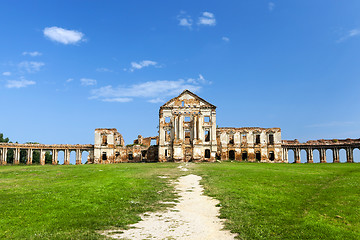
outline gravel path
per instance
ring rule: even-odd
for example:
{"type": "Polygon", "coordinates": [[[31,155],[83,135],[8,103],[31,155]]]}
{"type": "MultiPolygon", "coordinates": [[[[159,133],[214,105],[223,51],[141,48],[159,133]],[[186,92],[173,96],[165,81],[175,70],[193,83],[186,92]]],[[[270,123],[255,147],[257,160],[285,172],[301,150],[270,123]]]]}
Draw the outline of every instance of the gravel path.
{"type": "Polygon", "coordinates": [[[219,208],[214,206],[220,202],[207,196],[203,195],[203,188],[200,184],[201,177],[196,175],[190,175],[180,177],[174,185],[179,195],[179,202],[173,207],[163,212],[147,213],[142,216],[142,221],[135,224],[131,225],[129,230],[122,230],[121,234],[119,230],[112,230],[104,231],[103,235],[116,239],[134,239],[138,240],[143,239],[190,240],[227,240],[234,239],[235,235],[227,231],[222,230],[223,226],[223,222],[218,218],[219,212],[219,208]]]}

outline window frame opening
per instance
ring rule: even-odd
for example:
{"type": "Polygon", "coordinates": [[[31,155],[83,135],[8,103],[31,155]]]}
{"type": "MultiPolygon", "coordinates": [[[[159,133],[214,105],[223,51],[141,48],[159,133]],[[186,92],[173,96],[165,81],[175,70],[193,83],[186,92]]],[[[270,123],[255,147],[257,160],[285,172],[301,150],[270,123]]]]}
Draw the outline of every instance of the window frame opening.
{"type": "Polygon", "coordinates": [[[258,150],[255,154],[255,160],[257,161],[261,161],[261,152],[259,151],[258,150]]]}
{"type": "Polygon", "coordinates": [[[248,155],[247,151],[243,151],[242,154],[242,161],[247,161],[248,159],[248,155]]]}
{"type": "Polygon", "coordinates": [[[105,152],[102,153],[102,158],[100,158],[104,161],[108,160],[107,159],[107,153],[105,152]]]}
{"type": "Polygon", "coordinates": [[[260,144],[261,142],[260,134],[256,134],[255,137],[256,135],[255,140],[255,144],[260,144]]]}
{"type": "Polygon", "coordinates": [[[275,159],[275,155],[273,151],[270,151],[269,154],[269,159],[270,161],[274,161],[275,159]]]}
{"type": "Polygon", "coordinates": [[[229,150],[229,154],[228,152],[229,156],[229,160],[235,160],[235,150],[229,150]]]}
{"type": "Polygon", "coordinates": [[[204,158],[207,159],[211,158],[211,153],[210,149],[205,149],[204,158]]]}
{"type": "Polygon", "coordinates": [[[272,145],[274,144],[274,134],[269,134],[269,144],[272,145]]]}
{"type": "Polygon", "coordinates": [[[205,129],[204,134],[204,141],[206,142],[210,142],[210,130],[209,129],[205,129]]]}

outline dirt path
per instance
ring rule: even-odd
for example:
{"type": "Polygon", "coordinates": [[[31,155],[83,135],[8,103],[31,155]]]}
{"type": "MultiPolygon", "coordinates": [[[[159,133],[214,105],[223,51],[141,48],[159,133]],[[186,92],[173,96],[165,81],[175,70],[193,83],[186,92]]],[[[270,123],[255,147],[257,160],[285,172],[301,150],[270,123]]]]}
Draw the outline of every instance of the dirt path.
{"type": "Polygon", "coordinates": [[[128,230],[123,230],[123,233],[119,233],[119,230],[113,230],[105,231],[103,234],[109,237],[117,239],[151,239],[182,240],[226,240],[234,239],[235,235],[227,231],[222,230],[223,226],[222,220],[217,217],[219,214],[219,208],[215,207],[219,202],[216,200],[203,195],[203,188],[200,184],[201,177],[196,175],[190,175],[180,177],[174,185],[179,195],[179,202],[173,207],[164,212],[147,213],[142,216],[143,220],[135,224],[129,226],[132,228],[128,230]]]}

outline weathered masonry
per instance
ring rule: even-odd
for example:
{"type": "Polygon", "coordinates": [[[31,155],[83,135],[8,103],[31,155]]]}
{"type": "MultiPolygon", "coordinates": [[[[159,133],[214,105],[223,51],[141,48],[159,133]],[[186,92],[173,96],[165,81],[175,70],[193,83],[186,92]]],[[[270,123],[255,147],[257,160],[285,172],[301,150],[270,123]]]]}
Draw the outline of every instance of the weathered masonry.
{"type": "Polygon", "coordinates": [[[14,154],[13,164],[20,164],[20,151],[25,149],[26,153],[26,164],[33,164],[33,155],[36,150],[40,153],[40,164],[43,165],[45,164],[45,152],[50,151],[52,154],[52,164],[58,164],[58,155],[60,151],[64,151],[64,164],[66,165],[70,164],[70,156],[71,152],[76,152],[76,164],[81,164],[82,160],[82,154],[85,150],[89,153],[87,161],[90,162],[94,157],[94,149],[93,145],[89,144],[85,145],[79,145],[58,144],[54,145],[38,144],[29,144],[7,143],[0,143],[0,161],[3,165],[7,164],[8,158],[7,160],[8,151],[12,150],[14,154]]]}
{"type": "Polygon", "coordinates": [[[320,139],[322,140],[310,140],[305,143],[301,143],[296,140],[289,141],[289,140],[282,140],[282,146],[284,162],[288,162],[288,153],[291,149],[294,153],[294,159],[295,163],[301,163],[300,154],[301,150],[306,150],[306,163],[313,163],[314,159],[313,157],[313,153],[315,150],[319,151],[319,157],[321,163],[327,163],[326,154],[326,150],[331,150],[333,158],[332,162],[336,163],[340,162],[340,157],[339,153],[342,148],[346,151],[346,161],[350,163],[354,162],[353,154],[355,149],[360,149],[360,139],[346,139],[340,140],[336,139],[328,140],[320,139]]]}
{"type": "Polygon", "coordinates": [[[178,96],[170,100],[159,108],[159,129],[158,136],[144,138],[139,134],[132,144],[126,145],[122,136],[115,128],[99,128],[95,129],[94,145],[55,145],[33,144],[0,143],[0,162],[3,166],[8,163],[8,151],[13,151],[13,164],[20,164],[20,152],[26,150],[26,164],[33,164],[33,154],[36,150],[40,155],[40,164],[45,164],[45,152],[52,152],[52,164],[58,164],[58,155],[59,151],[64,151],[64,164],[70,164],[70,153],[74,151],[76,155],[76,164],[82,164],[82,152],[87,151],[89,154],[86,162],[98,164],[129,162],[202,161],[230,160],[256,162],[288,162],[289,151],[293,151],[295,163],[301,163],[300,154],[301,150],[306,150],[306,162],[313,163],[313,154],[315,150],[319,151],[320,162],[326,162],[326,150],[332,150],[334,163],[339,162],[339,153],[341,149],[346,149],[347,162],[354,162],[353,153],[355,149],[360,149],[360,139],[330,140],[314,140],[300,143],[296,140],[281,140],[281,128],[243,127],[239,128],[225,127],[217,127],[216,118],[216,107],[187,89],[178,96]]]}

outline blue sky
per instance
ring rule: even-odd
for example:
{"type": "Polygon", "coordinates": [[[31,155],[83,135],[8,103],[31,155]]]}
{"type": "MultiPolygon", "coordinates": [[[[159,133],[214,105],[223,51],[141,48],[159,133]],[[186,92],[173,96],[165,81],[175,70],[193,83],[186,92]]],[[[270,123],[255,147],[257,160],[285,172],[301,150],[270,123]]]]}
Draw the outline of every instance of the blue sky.
{"type": "Polygon", "coordinates": [[[0,99],[1,105],[0,132],[15,142],[35,141],[48,144],[63,143],[93,143],[94,128],[117,128],[128,144],[140,134],[147,136],[157,136],[158,110],[162,104],[187,88],[217,106],[217,124],[222,127],[238,127],[253,126],[282,128],[283,139],[297,139],[301,141],[323,138],[360,138],[360,65],[360,2],[355,0],[341,1],[330,0],[304,1],[131,1],[25,1],[2,0],[0,4],[0,99]]]}

